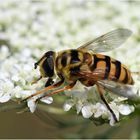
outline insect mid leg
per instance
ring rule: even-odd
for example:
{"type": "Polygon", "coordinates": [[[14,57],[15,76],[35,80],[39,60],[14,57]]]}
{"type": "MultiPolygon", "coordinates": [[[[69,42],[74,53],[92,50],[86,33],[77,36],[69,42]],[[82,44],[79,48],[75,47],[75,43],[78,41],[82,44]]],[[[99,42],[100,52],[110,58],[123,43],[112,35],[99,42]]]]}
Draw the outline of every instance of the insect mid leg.
{"type": "Polygon", "coordinates": [[[110,107],[103,95],[104,90],[103,89],[102,87],[101,87],[97,84],[96,83],[98,91],[102,100],[112,115],[115,121],[115,122],[119,122],[118,121],[115,114],[111,108],[110,107]]]}

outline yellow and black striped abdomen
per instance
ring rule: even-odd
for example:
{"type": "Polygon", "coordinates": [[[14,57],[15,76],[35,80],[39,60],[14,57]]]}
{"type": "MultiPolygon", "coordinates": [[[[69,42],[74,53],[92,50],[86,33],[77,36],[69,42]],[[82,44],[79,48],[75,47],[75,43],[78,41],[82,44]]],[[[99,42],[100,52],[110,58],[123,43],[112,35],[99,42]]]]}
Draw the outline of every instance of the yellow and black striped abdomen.
{"type": "Polygon", "coordinates": [[[93,62],[90,66],[90,70],[93,72],[95,72],[99,71],[100,74],[100,71],[103,76],[102,79],[107,79],[120,82],[126,84],[132,84],[134,83],[131,75],[131,72],[120,62],[109,57],[109,56],[98,54],[93,54],[93,62]]]}

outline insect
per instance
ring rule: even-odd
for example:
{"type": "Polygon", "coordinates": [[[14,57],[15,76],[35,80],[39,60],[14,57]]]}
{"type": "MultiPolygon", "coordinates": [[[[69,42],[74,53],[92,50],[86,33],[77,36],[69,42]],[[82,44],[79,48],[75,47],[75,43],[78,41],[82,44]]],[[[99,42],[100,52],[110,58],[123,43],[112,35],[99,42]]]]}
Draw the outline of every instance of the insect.
{"type": "Polygon", "coordinates": [[[127,40],[127,38],[133,33],[129,29],[119,28],[102,35],[101,36],[86,43],[76,49],[71,49],[58,52],[57,53],[53,51],[49,51],[44,54],[39,61],[35,63],[35,70],[39,66],[41,76],[37,80],[32,83],[35,83],[43,77],[49,77],[46,83],[45,88],[26,98],[25,100],[37,95],[42,94],[50,90],[54,90],[45,96],[49,96],[63,91],[72,89],[78,80],[84,85],[88,87],[96,85],[97,89],[102,100],[112,115],[115,121],[118,121],[113,111],[110,107],[103,95],[106,90],[115,93],[119,95],[128,96],[131,91],[131,87],[134,83],[130,70],[124,65],[119,61],[109,57],[109,56],[101,54],[99,53],[109,51],[118,47],[127,40]],[[55,83],[53,83],[53,75],[57,75],[61,80],[55,83]],[[58,88],[65,82],[66,85],[62,88],[58,88]]]}

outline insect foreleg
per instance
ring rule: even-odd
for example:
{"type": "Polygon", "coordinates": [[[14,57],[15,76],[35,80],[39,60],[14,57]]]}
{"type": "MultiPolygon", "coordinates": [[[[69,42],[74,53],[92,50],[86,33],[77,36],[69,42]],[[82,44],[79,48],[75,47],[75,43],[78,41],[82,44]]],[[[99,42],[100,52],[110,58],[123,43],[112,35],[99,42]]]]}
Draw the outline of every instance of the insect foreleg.
{"type": "Polygon", "coordinates": [[[54,82],[52,78],[50,78],[46,81],[45,86],[46,87],[47,87],[53,84],[54,82]]]}
{"type": "Polygon", "coordinates": [[[97,84],[95,85],[97,85],[97,89],[99,93],[102,100],[112,115],[116,123],[117,121],[118,123],[118,121],[115,114],[111,108],[110,107],[103,95],[104,89],[100,86],[97,84]]]}
{"type": "Polygon", "coordinates": [[[41,76],[37,79],[32,81],[31,84],[31,85],[36,83],[43,77],[41,76]]]}

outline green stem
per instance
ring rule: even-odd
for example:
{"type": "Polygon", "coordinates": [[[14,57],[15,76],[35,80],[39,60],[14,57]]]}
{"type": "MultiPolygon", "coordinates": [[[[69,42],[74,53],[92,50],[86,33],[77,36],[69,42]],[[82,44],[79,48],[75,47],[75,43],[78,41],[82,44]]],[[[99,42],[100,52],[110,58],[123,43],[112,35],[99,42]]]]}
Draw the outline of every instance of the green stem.
{"type": "Polygon", "coordinates": [[[21,110],[22,109],[26,108],[27,106],[25,102],[19,104],[11,101],[11,102],[4,103],[0,104],[0,112],[5,111],[9,111],[15,109],[21,110]]]}
{"type": "Polygon", "coordinates": [[[63,115],[61,114],[66,114],[66,112],[64,112],[64,110],[60,108],[53,107],[48,105],[48,106],[40,103],[40,104],[37,105],[37,108],[46,112],[56,114],[58,114],[56,115],[60,114],[63,115]]]}

